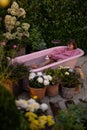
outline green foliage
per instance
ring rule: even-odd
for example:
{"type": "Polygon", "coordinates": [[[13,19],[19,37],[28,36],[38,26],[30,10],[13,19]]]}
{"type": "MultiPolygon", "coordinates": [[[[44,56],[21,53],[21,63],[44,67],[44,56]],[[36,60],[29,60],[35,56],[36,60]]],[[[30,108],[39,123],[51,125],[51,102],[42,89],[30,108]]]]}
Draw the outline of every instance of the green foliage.
{"type": "Polygon", "coordinates": [[[26,0],[26,1],[22,3],[22,0],[21,1],[21,3],[24,4],[25,9],[26,7],[27,15],[27,19],[28,19],[32,30],[32,26],[38,26],[40,31],[43,38],[47,44],[47,47],[55,46],[51,43],[51,40],[56,39],[58,39],[62,41],[62,45],[65,45],[67,41],[71,38],[76,39],[78,46],[78,47],[82,48],[86,53],[87,49],[87,37],[86,39],[87,33],[87,1],[85,0],[75,0],[71,1],[67,0],[42,0],[44,1],[38,0],[26,0]]]}
{"type": "Polygon", "coordinates": [[[46,74],[52,76],[52,82],[51,80],[50,85],[58,84],[59,80],[58,76],[57,75],[57,69],[49,69],[51,68],[45,70],[45,72],[46,74]]]}
{"type": "Polygon", "coordinates": [[[66,110],[60,110],[60,113],[59,111],[57,118],[58,116],[58,121],[55,125],[54,130],[60,130],[58,129],[62,130],[66,130],[65,129],[69,130],[73,129],[71,130],[86,130],[86,125],[85,127],[84,123],[87,122],[87,113],[86,115],[87,111],[87,102],[86,104],[84,103],[80,103],[76,105],[69,105],[69,108],[66,110]]]}
{"type": "Polygon", "coordinates": [[[15,104],[15,100],[13,96],[14,95],[10,95],[12,94],[0,84],[0,129],[3,130],[27,130],[28,126],[27,122],[24,117],[22,113],[20,113],[15,104]]]}
{"type": "MultiPolygon", "coordinates": [[[[38,0],[24,0],[26,1],[20,0],[15,0],[19,3],[20,7],[22,7],[26,10],[27,14],[27,16],[25,19],[25,21],[30,23],[31,27],[30,28],[32,31],[34,27],[38,27],[38,29],[41,34],[42,39],[47,43],[47,47],[51,47],[54,46],[51,42],[52,40],[57,39],[61,40],[62,45],[65,45],[67,41],[71,38],[76,40],[78,45],[78,47],[82,48],[86,53],[87,51],[87,37],[86,39],[87,33],[87,1],[85,0],[71,0],[73,1],[67,0],[42,0],[44,1],[38,0]]],[[[33,45],[34,49],[32,50],[37,49],[37,43],[38,45],[39,36],[36,40],[35,38],[34,40],[31,45],[31,46],[33,45]]],[[[4,16],[5,12],[6,11],[2,9],[0,12],[2,18],[4,16]]],[[[2,20],[0,28],[1,32],[4,31],[3,25],[4,25],[2,20]]],[[[30,35],[30,39],[32,36],[33,35],[30,35]]],[[[29,46],[30,43],[27,42],[29,46]]]]}
{"type": "Polygon", "coordinates": [[[30,39],[29,39],[32,46],[32,51],[34,51],[41,50],[46,48],[46,44],[42,38],[40,30],[38,29],[39,28],[34,26],[31,30],[30,33],[30,39]]]}
{"type": "Polygon", "coordinates": [[[20,64],[16,63],[16,65],[14,65],[10,66],[11,72],[10,78],[14,81],[17,81],[15,82],[19,81],[19,80],[29,76],[29,68],[23,64],[20,64]]]}

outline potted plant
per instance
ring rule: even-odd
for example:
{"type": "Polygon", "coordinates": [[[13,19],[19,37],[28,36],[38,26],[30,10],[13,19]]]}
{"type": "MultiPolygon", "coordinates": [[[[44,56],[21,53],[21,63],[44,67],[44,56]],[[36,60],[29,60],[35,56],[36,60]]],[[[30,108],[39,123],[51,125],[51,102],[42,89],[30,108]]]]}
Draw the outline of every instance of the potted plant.
{"type": "Polygon", "coordinates": [[[58,89],[59,83],[59,79],[56,72],[56,69],[50,69],[50,68],[45,71],[46,74],[51,76],[52,78],[50,81],[50,83],[48,87],[47,85],[47,90],[46,91],[48,96],[56,96],[58,94],[59,88],[58,89]]]}
{"type": "Polygon", "coordinates": [[[58,77],[59,77],[61,85],[61,94],[64,98],[68,98],[68,99],[73,97],[73,96],[75,93],[76,86],[77,88],[81,83],[82,85],[82,82],[81,77],[79,73],[77,73],[76,69],[73,69],[69,67],[66,67],[60,66],[56,71],[58,77]]]}
{"type": "Polygon", "coordinates": [[[29,84],[30,88],[29,86],[30,95],[33,96],[38,96],[39,99],[43,99],[45,95],[46,89],[50,82],[51,78],[51,76],[49,75],[47,75],[41,72],[33,73],[31,72],[29,75],[29,84]]]}
{"type": "Polygon", "coordinates": [[[29,85],[28,77],[30,72],[29,68],[23,64],[19,63],[17,63],[10,65],[11,72],[10,77],[11,81],[12,79],[13,87],[13,92],[15,96],[19,95],[23,90],[28,91],[29,85]]]}
{"type": "Polygon", "coordinates": [[[10,79],[11,70],[10,67],[9,62],[6,56],[6,50],[5,52],[4,47],[6,43],[5,42],[1,42],[0,45],[0,55],[1,53],[0,58],[0,83],[7,89],[11,92],[12,92],[12,81],[10,79]]]}

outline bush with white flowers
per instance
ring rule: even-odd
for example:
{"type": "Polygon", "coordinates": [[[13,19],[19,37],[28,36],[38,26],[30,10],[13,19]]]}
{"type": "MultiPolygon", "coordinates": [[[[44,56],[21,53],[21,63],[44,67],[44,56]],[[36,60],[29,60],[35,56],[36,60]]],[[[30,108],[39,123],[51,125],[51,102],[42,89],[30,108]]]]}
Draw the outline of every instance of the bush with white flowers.
{"type": "Polygon", "coordinates": [[[26,16],[26,13],[24,9],[19,7],[18,3],[14,1],[11,6],[11,8],[8,8],[7,12],[9,13],[5,16],[5,21],[6,33],[4,33],[5,38],[8,40],[17,39],[22,40],[23,37],[29,37],[29,32],[28,32],[30,25],[29,23],[23,22],[22,23],[22,18],[23,20],[26,16]]]}
{"type": "Polygon", "coordinates": [[[47,74],[41,72],[33,73],[31,72],[29,75],[29,83],[30,87],[37,88],[42,88],[49,85],[52,79],[53,78],[49,75],[45,75],[47,74]]]}

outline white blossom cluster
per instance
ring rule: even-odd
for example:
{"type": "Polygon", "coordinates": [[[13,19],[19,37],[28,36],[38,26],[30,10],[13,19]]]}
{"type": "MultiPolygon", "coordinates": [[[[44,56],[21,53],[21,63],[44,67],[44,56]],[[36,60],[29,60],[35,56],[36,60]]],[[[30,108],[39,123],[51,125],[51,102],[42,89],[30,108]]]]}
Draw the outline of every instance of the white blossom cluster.
{"type": "Polygon", "coordinates": [[[41,109],[43,113],[44,112],[48,109],[48,105],[45,103],[41,103],[40,105],[37,101],[32,98],[28,100],[20,99],[15,101],[16,103],[16,107],[17,105],[18,109],[22,109],[26,111],[34,112],[40,109],[40,111],[41,109]]]}
{"type": "Polygon", "coordinates": [[[41,72],[33,73],[32,71],[29,76],[29,81],[34,82],[34,79],[36,79],[37,83],[40,84],[40,83],[44,85],[45,86],[49,85],[50,83],[51,80],[52,82],[52,76],[44,74],[41,72]]]}
{"type": "Polygon", "coordinates": [[[61,69],[65,69],[66,70],[64,74],[67,75],[71,75],[69,74],[74,72],[74,69],[73,69],[68,66],[59,66],[60,71],[61,69]]]}
{"type": "Polygon", "coordinates": [[[29,23],[25,23],[21,22],[22,19],[26,17],[26,13],[24,9],[19,7],[18,3],[14,1],[11,6],[11,8],[8,8],[8,15],[5,16],[5,21],[6,33],[4,33],[4,37],[5,36],[7,40],[17,39],[22,40],[22,37],[25,36],[25,37],[29,37],[29,32],[28,32],[30,25],[29,23]]]}

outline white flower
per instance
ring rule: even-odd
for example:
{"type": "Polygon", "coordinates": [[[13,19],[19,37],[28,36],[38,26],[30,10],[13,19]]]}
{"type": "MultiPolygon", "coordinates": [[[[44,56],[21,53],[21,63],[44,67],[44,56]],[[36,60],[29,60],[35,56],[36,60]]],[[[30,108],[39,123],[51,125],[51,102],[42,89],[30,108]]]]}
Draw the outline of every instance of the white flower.
{"type": "Polygon", "coordinates": [[[31,74],[30,72],[29,79],[29,80],[33,79],[36,75],[36,74],[32,72],[31,74]]]}
{"type": "Polygon", "coordinates": [[[20,100],[16,100],[15,102],[17,106],[18,107],[24,109],[26,109],[28,105],[26,100],[22,99],[18,99],[20,100]]]}
{"type": "Polygon", "coordinates": [[[69,75],[69,72],[65,72],[65,75],[69,75]]]}
{"type": "Polygon", "coordinates": [[[43,83],[43,78],[42,77],[38,77],[37,80],[39,83],[43,83]]]}
{"type": "Polygon", "coordinates": [[[42,76],[43,75],[42,72],[37,72],[38,77],[39,76],[42,76]]]}
{"type": "Polygon", "coordinates": [[[27,111],[29,111],[33,112],[39,109],[40,108],[40,104],[36,102],[35,103],[29,104],[27,108],[27,111]]]}
{"type": "Polygon", "coordinates": [[[69,72],[73,72],[73,68],[72,70],[70,67],[69,72]]]}
{"type": "Polygon", "coordinates": [[[27,101],[29,105],[30,104],[37,102],[35,100],[31,98],[32,99],[30,99],[27,101]]]}
{"type": "Polygon", "coordinates": [[[21,25],[24,30],[28,31],[29,27],[30,29],[30,24],[26,23],[22,23],[22,25],[21,25]]]}
{"type": "Polygon", "coordinates": [[[48,80],[51,81],[52,80],[52,76],[48,75],[47,76],[48,80]]]}
{"type": "Polygon", "coordinates": [[[46,86],[50,84],[49,82],[50,81],[45,79],[44,82],[45,87],[46,86]]]}
{"type": "Polygon", "coordinates": [[[66,70],[67,69],[71,68],[69,66],[65,66],[66,70]]]}
{"type": "Polygon", "coordinates": [[[48,79],[47,75],[44,75],[43,78],[47,80],[48,79]]]}
{"type": "Polygon", "coordinates": [[[48,105],[44,103],[43,102],[40,106],[40,107],[43,112],[47,110],[48,109],[48,105]]]}

